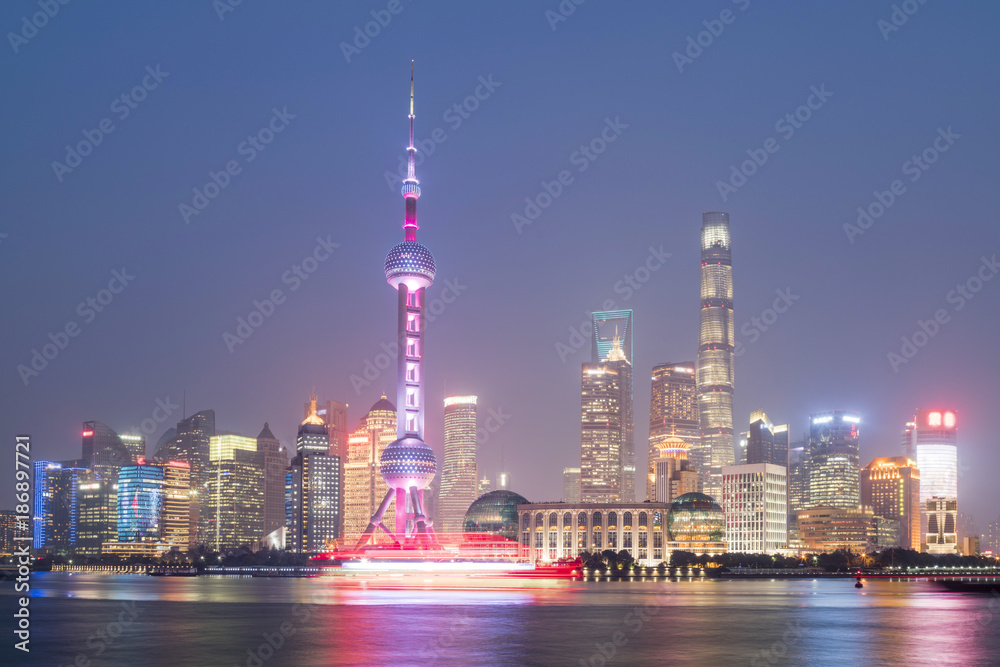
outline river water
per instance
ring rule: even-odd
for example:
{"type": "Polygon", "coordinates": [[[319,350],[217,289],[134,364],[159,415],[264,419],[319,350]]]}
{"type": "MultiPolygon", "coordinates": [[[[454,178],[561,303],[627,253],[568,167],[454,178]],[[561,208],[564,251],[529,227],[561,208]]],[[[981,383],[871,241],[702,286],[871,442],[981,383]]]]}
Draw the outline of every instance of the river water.
{"type": "Polygon", "coordinates": [[[854,589],[854,580],[711,580],[684,582],[557,582],[543,588],[472,590],[429,589],[379,590],[349,587],[330,579],[287,579],[39,573],[32,577],[30,657],[14,649],[9,618],[16,605],[12,584],[2,586],[3,615],[6,619],[0,664],[67,665],[273,666],[359,665],[809,665],[1000,665],[1000,594],[960,594],[944,592],[931,583],[869,580],[863,589],[854,589]]]}

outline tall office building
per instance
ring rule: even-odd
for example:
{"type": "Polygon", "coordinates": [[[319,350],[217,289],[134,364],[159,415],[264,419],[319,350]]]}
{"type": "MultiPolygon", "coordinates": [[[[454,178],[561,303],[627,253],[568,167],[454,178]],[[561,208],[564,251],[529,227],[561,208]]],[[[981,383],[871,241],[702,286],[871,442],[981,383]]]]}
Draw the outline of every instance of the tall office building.
{"type": "Polygon", "coordinates": [[[164,471],[162,467],[146,464],[144,458],[142,463],[121,467],[118,478],[117,508],[118,542],[132,542],[159,541],[161,534],[161,521],[164,497],[164,471]]]}
{"type": "Polygon", "coordinates": [[[19,532],[17,525],[17,513],[13,510],[8,510],[4,509],[0,511],[0,556],[6,556],[13,555],[15,550],[15,538],[19,532]]]}
{"type": "Polygon", "coordinates": [[[365,530],[379,503],[388,489],[380,473],[380,457],[386,446],[396,439],[397,429],[397,408],[383,395],[359,422],[359,427],[350,435],[348,458],[344,468],[344,535],[361,533],[365,530]]]}
{"type": "Polygon", "coordinates": [[[121,466],[134,463],[134,456],[117,432],[101,422],[95,421],[88,421],[83,423],[82,436],[82,455],[83,465],[96,472],[116,476],[121,466]]]}
{"type": "Polygon", "coordinates": [[[583,503],[620,502],[622,474],[621,466],[622,412],[621,407],[622,389],[622,378],[618,371],[606,364],[583,363],[582,368],[581,399],[581,495],[583,503]]]}
{"type": "Polygon", "coordinates": [[[311,411],[301,423],[298,429],[296,441],[296,453],[329,453],[330,448],[328,428],[323,418],[317,414],[318,410],[315,392],[311,398],[311,411]]]}
{"type": "MultiPolygon", "coordinates": [[[[328,400],[317,408],[316,413],[323,421],[326,426],[329,437],[330,455],[336,455],[346,462],[348,451],[349,428],[348,415],[348,403],[332,400],[328,400]]],[[[308,417],[313,407],[312,401],[305,403],[304,417],[308,417]]]]}
{"type": "Polygon", "coordinates": [[[132,462],[136,461],[140,458],[145,458],[146,452],[145,437],[141,435],[129,434],[119,434],[119,438],[129,453],[132,462]]]}
{"type": "Polygon", "coordinates": [[[706,452],[700,456],[706,459],[701,470],[704,493],[718,498],[721,487],[721,468],[735,463],[733,406],[735,341],[734,336],[732,265],[731,258],[731,243],[728,214],[720,212],[703,213],[701,236],[701,301],[699,342],[696,380],[698,391],[700,422],[702,437],[700,445],[706,452]]]}
{"type": "MultiPolygon", "coordinates": [[[[578,467],[567,467],[563,469],[563,502],[570,503],[581,503],[581,492],[580,481],[581,469],[578,467]]],[[[484,479],[487,483],[486,490],[479,494],[489,492],[488,479],[484,479]]]]}
{"type": "Polygon", "coordinates": [[[813,507],[824,506],[846,509],[857,509],[860,505],[860,417],[856,412],[835,410],[811,414],[810,419],[810,503],[813,507]]]}
{"type": "Polygon", "coordinates": [[[160,519],[160,541],[169,549],[182,553],[186,553],[195,546],[190,524],[191,485],[190,480],[190,463],[183,461],[165,461],[158,459],[150,461],[151,465],[159,467],[163,471],[162,503],[160,519]]]}
{"type": "Polygon", "coordinates": [[[286,525],[285,504],[285,470],[288,465],[288,459],[278,440],[269,429],[269,425],[266,421],[257,438],[257,451],[263,457],[264,473],[263,485],[264,495],[264,516],[263,532],[265,536],[270,534],[286,525]]]}
{"type": "Polygon", "coordinates": [[[264,493],[264,456],[258,452],[256,439],[227,433],[213,436],[209,439],[208,464],[205,489],[201,494],[201,516],[208,545],[220,552],[246,546],[251,548],[263,537],[264,493]]]}
{"type": "Polygon", "coordinates": [[[477,396],[452,396],[444,399],[444,454],[440,485],[440,521],[436,525],[436,530],[448,532],[462,532],[465,514],[477,497],[477,396]]]}
{"type": "Polygon", "coordinates": [[[45,518],[45,547],[59,554],[70,554],[76,550],[78,521],[78,487],[80,476],[89,472],[86,468],[75,467],[75,462],[66,462],[52,465],[46,468],[46,491],[48,502],[45,518]]]}
{"type": "Polygon", "coordinates": [[[925,512],[927,524],[926,538],[927,552],[933,554],[956,554],[958,550],[957,517],[957,498],[930,497],[925,504],[925,512]]]}
{"type": "Polygon", "coordinates": [[[787,546],[787,479],[785,466],[764,462],[724,467],[722,504],[726,520],[726,540],[729,552],[756,553],[773,553],[787,546]]]}
{"type": "Polygon", "coordinates": [[[202,501],[206,496],[209,471],[209,449],[211,437],[216,435],[216,419],[214,410],[209,409],[197,412],[189,417],[182,418],[177,424],[174,437],[170,439],[161,438],[155,451],[154,458],[183,461],[190,463],[192,493],[191,498],[191,523],[196,543],[209,544],[214,537],[209,530],[210,519],[207,514],[201,511],[202,501]]]}
{"type": "Polygon", "coordinates": [[[633,374],[632,370],[633,356],[633,310],[620,310],[616,311],[600,311],[592,313],[592,363],[604,363],[619,372],[621,397],[619,402],[621,411],[620,484],[622,502],[634,502],[636,497],[635,484],[636,462],[635,463],[633,374]]]}
{"type": "Polygon", "coordinates": [[[332,548],[336,540],[340,537],[341,513],[340,499],[341,461],[339,457],[325,452],[310,451],[301,449],[292,460],[288,470],[286,494],[289,500],[289,520],[286,529],[286,550],[301,553],[314,553],[332,548]]]}
{"type": "Polygon", "coordinates": [[[47,519],[50,513],[52,493],[48,470],[56,471],[62,467],[59,463],[52,461],[35,460],[33,466],[33,512],[32,521],[33,549],[44,549],[48,538],[47,519]]]}
{"type": "Polygon", "coordinates": [[[861,505],[872,507],[875,515],[899,521],[899,544],[904,548],[919,551],[921,547],[920,518],[921,514],[920,497],[921,475],[914,461],[906,457],[884,457],[875,459],[863,469],[861,476],[861,505]]]}
{"type": "Polygon", "coordinates": [[[928,500],[933,497],[958,499],[957,478],[957,414],[954,410],[938,409],[917,409],[913,422],[908,423],[902,434],[902,443],[905,456],[916,461],[917,467],[920,471],[920,499],[921,507],[923,511],[921,532],[928,533],[926,510],[928,500]]]}
{"type": "Polygon", "coordinates": [[[790,444],[789,451],[788,476],[788,490],[789,514],[793,515],[799,511],[807,509],[812,506],[810,499],[810,492],[809,467],[811,456],[809,442],[805,440],[790,444]]]}
{"type": "Polygon", "coordinates": [[[701,434],[699,422],[698,397],[695,378],[695,362],[685,362],[660,364],[653,367],[651,381],[650,417],[647,465],[646,500],[653,500],[654,471],[653,467],[664,440],[672,436],[679,437],[690,445],[688,456],[695,469],[706,468],[709,460],[701,447],[701,434]]]}
{"type": "Polygon", "coordinates": [[[80,476],[77,487],[77,553],[91,557],[100,557],[102,550],[102,544],[118,542],[117,521],[117,490],[118,486],[117,475],[112,479],[107,475],[91,471],[80,476]]]}
{"type": "Polygon", "coordinates": [[[688,457],[692,448],[690,444],[678,436],[670,436],[659,442],[657,458],[653,462],[653,478],[652,501],[659,503],[669,503],[687,493],[697,492],[698,484],[698,475],[695,467],[690,462],[688,457]]]}
{"type": "Polygon", "coordinates": [[[988,523],[986,533],[984,536],[984,549],[987,549],[991,551],[994,557],[1000,556],[1000,517],[998,520],[988,523]]]}
{"type": "Polygon", "coordinates": [[[735,460],[737,465],[744,465],[747,463],[748,451],[748,444],[750,435],[750,431],[743,431],[738,434],[736,444],[735,460]]]}
{"type": "Polygon", "coordinates": [[[788,425],[773,425],[763,410],[756,410],[750,414],[750,425],[747,438],[746,459],[747,464],[768,463],[788,468],[788,425]]]}

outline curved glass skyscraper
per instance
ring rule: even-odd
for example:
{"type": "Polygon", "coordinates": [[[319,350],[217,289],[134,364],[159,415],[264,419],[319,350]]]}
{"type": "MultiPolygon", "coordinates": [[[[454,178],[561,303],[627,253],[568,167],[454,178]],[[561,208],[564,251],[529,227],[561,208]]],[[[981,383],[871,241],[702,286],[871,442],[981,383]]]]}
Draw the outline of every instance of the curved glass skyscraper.
{"type": "Polygon", "coordinates": [[[696,381],[702,440],[691,450],[690,457],[698,469],[704,492],[718,499],[721,489],[721,467],[734,464],[733,390],[734,368],[734,334],[731,244],[728,213],[708,212],[703,214],[701,237],[701,301],[699,342],[696,381]]]}

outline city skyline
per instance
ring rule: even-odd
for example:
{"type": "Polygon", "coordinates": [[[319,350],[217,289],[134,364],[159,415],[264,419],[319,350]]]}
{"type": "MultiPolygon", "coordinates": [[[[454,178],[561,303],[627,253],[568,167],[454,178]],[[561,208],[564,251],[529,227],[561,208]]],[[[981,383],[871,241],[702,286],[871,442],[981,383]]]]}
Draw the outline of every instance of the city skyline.
{"type": "MultiPolygon", "coordinates": [[[[997,325],[993,280],[957,311],[946,296],[976,275],[998,238],[977,208],[995,152],[987,120],[996,92],[977,86],[988,74],[968,46],[984,28],[978,22],[962,45],[918,74],[898,64],[936,29],[916,20],[887,43],[880,38],[837,51],[838,68],[794,62],[816,17],[746,13],[752,31],[733,31],[665,85],[638,44],[622,45],[640,66],[621,70],[584,47],[620,9],[580,10],[554,33],[535,13],[514,7],[501,10],[503,25],[535,26],[528,53],[547,59],[555,37],[569,63],[553,90],[549,73],[475,46],[464,32],[452,43],[473,53],[468,61],[443,65],[435,48],[414,39],[447,28],[421,11],[406,16],[413,28],[379,40],[333,75],[313,64],[330,59],[312,44],[274,61],[259,53],[225,63],[259,81],[278,81],[291,70],[310,85],[280,87],[267,97],[248,84],[223,92],[200,67],[202,54],[172,54],[161,86],[60,184],[50,168],[93,115],[94,119],[176,40],[158,36],[108,73],[108,85],[80,91],[75,105],[34,100],[11,126],[12,154],[23,159],[24,169],[5,171],[13,208],[2,249],[8,282],[36,275],[30,293],[12,295],[12,316],[20,323],[4,348],[2,433],[32,433],[40,458],[76,458],[79,423],[96,418],[124,433],[148,420],[147,449],[182,413],[156,421],[187,392],[188,410],[215,409],[222,427],[253,436],[267,420],[286,447],[294,439],[303,389],[352,405],[351,423],[392,386],[391,372],[378,366],[393,320],[377,266],[385,248],[384,222],[396,219],[399,159],[406,155],[394,122],[407,61],[422,62],[428,105],[422,178],[434,186],[420,203],[436,222],[426,238],[446,263],[429,345],[441,368],[427,381],[428,440],[441,458],[443,414],[435,402],[450,394],[474,393],[504,420],[481,447],[481,466],[492,477],[503,444],[518,492],[533,500],[557,495],[562,467],[572,466],[578,449],[574,368],[588,353],[571,333],[607,302],[636,311],[635,372],[695,355],[698,220],[703,211],[724,210],[732,215],[737,337],[735,416],[764,405],[799,437],[809,414],[832,406],[859,411],[865,418],[864,460],[898,454],[898,430],[918,406],[950,404],[962,415],[961,505],[985,521],[997,504],[984,471],[1000,465],[991,443],[992,379],[1000,370],[995,354],[972,358],[997,325]],[[185,224],[176,210],[241,141],[286,105],[295,119],[205,210],[185,224]],[[909,161],[949,127],[962,138],[913,184],[871,227],[849,241],[843,231],[909,161]],[[509,218],[566,166],[575,181],[520,234],[509,218]],[[16,371],[71,319],[86,328],[26,386],[16,371]],[[773,134],[782,146],[756,174],[723,201],[716,185],[773,134]],[[289,299],[230,352],[221,337],[276,287],[289,299]],[[833,97],[788,139],[772,127],[824,84],[833,97]],[[136,278],[89,324],[75,310],[123,269],[136,278]],[[629,127],[580,173],[569,157],[616,119],[629,127]],[[888,362],[940,306],[951,319],[903,365],[888,362]],[[293,292],[281,276],[315,251],[331,255],[293,292]],[[781,44],[765,80],[760,65],[740,59],[763,37],[781,44]],[[77,212],[80,193],[114,181],[129,186],[77,212]],[[163,169],[121,171],[139,149],[164,155],[163,169]],[[542,411],[516,380],[530,375],[552,404],[542,411]],[[600,255],[600,265],[566,284],[577,257],[600,255]],[[177,109],[217,108],[194,127],[181,122],[177,109]],[[943,94],[915,99],[911,90],[929,79],[943,84],[943,94]],[[477,341],[470,327],[489,318],[498,327],[477,341]],[[466,168],[475,155],[490,155],[479,175],[466,168]],[[485,344],[493,352],[482,373],[473,370],[485,344]],[[545,466],[533,462],[534,443],[546,443],[545,466]],[[955,104],[971,88],[983,104],[955,104]],[[344,325],[334,313],[360,313],[372,309],[344,325]],[[360,101],[341,111],[340,92],[360,101]],[[199,270],[179,274],[180,256],[199,270]],[[103,245],[82,254],[99,231],[103,245]],[[895,279],[874,294],[887,272],[895,279]],[[834,311],[852,315],[831,323],[834,311]]],[[[94,70],[70,54],[112,51],[52,23],[17,62],[61,90],[94,70]]],[[[686,7],[651,9],[664,63],[705,17],[686,7]]],[[[648,384],[635,383],[635,442],[646,443],[648,384]]],[[[821,19],[858,37],[864,28],[833,7],[819,9],[821,19]]],[[[340,7],[319,9],[318,23],[354,26],[361,18],[340,7]]],[[[160,11],[171,34],[199,40],[201,31],[160,11]]],[[[268,8],[256,16],[289,20],[268,8]]],[[[250,25],[251,39],[267,33],[250,25]]]]}

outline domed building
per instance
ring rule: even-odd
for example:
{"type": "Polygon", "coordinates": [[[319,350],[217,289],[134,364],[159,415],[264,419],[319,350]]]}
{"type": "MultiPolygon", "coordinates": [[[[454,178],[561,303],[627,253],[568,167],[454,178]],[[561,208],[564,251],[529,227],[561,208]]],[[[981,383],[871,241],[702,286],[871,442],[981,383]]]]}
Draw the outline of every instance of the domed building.
{"type": "Polygon", "coordinates": [[[703,493],[691,492],[680,496],[671,503],[667,519],[668,551],[680,550],[693,552],[697,554],[713,554],[726,552],[727,547],[724,541],[725,527],[725,517],[722,507],[711,497],[703,493]]]}
{"type": "Polygon", "coordinates": [[[469,533],[477,532],[498,534],[511,540],[517,541],[518,525],[518,506],[530,503],[522,496],[509,490],[497,490],[485,494],[472,503],[466,513],[463,523],[464,532],[469,533]]]}

